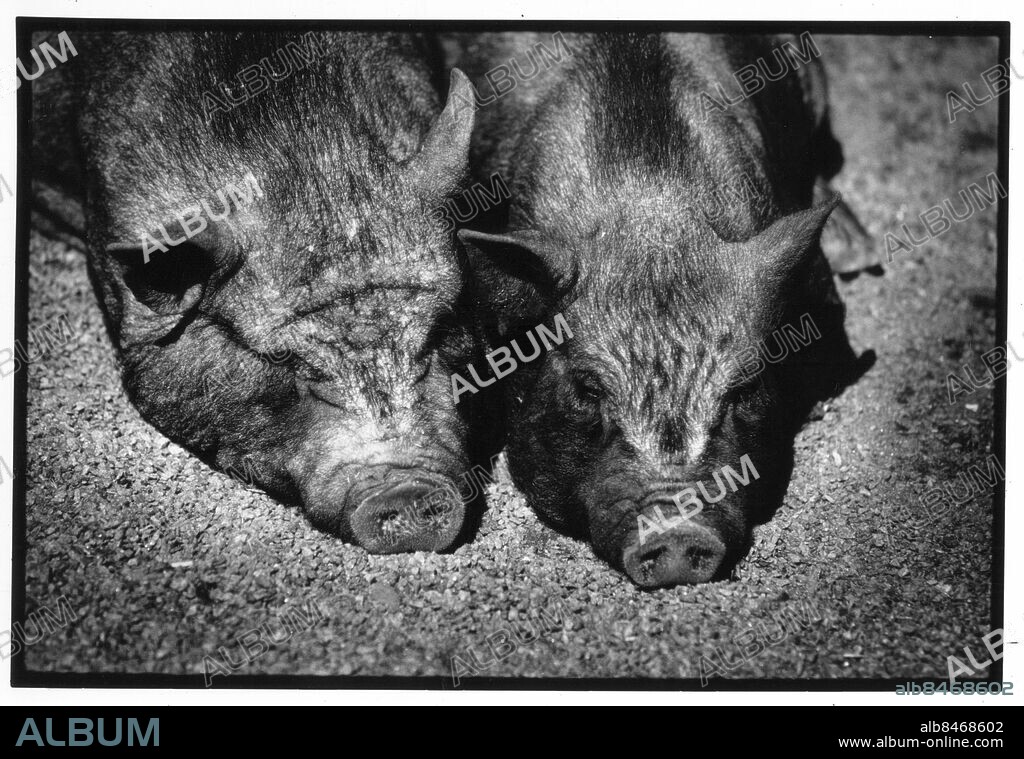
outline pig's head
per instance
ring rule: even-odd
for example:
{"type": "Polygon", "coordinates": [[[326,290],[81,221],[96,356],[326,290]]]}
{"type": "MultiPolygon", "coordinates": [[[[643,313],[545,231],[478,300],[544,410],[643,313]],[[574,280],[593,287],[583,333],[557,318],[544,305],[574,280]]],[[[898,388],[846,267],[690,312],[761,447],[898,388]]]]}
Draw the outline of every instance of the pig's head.
{"type": "MultiPolygon", "coordinates": [[[[216,464],[285,498],[301,502],[314,524],[376,552],[446,549],[465,528],[467,509],[455,486],[460,474],[491,453],[483,396],[455,404],[450,389],[450,372],[476,359],[481,343],[467,313],[452,229],[437,209],[463,186],[474,117],[472,90],[464,74],[454,71],[447,105],[441,112],[421,70],[403,65],[379,39],[323,35],[327,56],[292,74],[288,82],[228,110],[196,97],[218,79],[272,54],[275,43],[264,43],[211,71],[202,71],[202,50],[193,65],[178,67],[181,91],[167,92],[165,83],[130,80],[121,111],[104,117],[145,124],[146,137],[101,139],[91,155],[93,208],[91,235],[97,276],[124,364],[126,385],[134,402],[159,429],[216,464]]],[[[238,42],[221,38],[209,46],[217,54],[238,42]]],[[[92,133],[114,125],[97,123],[92,133]]]]}
{"type": "Polygon", "coordinates": [[[841,304],[824,307],[825,296],[809,292],[821,257],[817,238],[833,204],[785,216],[747,242],[724,242],[707,225],[679,233],[656,229],[659,245],[638,244],[636,229],[600,231],[574,244],[532,232],[491,235],[461,231],[491,330],[502,340],[523,342],[523,333],[543,320],[552,331],[555,314],[561,314],[574,337],[507,377],[510,411],[509,468],[534,509],[553,524],[590,540],[596,552],[644,588],[702,582],[723,576],[748,549],[754,521],[762,521],[780,501],[791,470],[794,427],[789,399],[794,377],[771,335],[790,320],[797,331],[812,332],[796,317],[808,311],[825,339],[839,338],[847,353],[841,304]],[[756,347],[763,341],[778,364],[760,360],[756,347]]]}

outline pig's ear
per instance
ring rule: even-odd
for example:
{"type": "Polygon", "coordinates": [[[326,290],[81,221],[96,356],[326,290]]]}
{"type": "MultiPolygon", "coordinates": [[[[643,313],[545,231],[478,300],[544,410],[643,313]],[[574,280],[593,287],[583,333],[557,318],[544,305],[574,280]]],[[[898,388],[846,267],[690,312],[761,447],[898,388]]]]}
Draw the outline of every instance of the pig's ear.
{"type": "Polygon", "coordinates": [[[469,153],[476,111],[473,87],[468,78],[461,70],[454,68],[451,73],[451,81],[446,105],[428,133],[420,150],[410,163],[407,170],[409,178],[424,196],[434,201],[440,201],[460,191],[469,174],[469,153]]]}
{"type": "Polygon", "coordinates": [[[564,252],[542,234],[534,231],[520,231],[497,235],[463,229],[457,233],[466,250],[468,275],[478,302],[484,304],[499,321],[500,332],[520,321],[541,318],[564,295],[575,285],[578,275],[576,265],[563,265],[564,252]]]}
{"type": "Polygon", "coordinates": [[[105,246],[104,251],[110,264],[120,281],[133,299],[157,316],[164,317],[185,315],[196,306],[218,274],[228,262],[230,250],[234,247],[229,233],[224,229],[205,230],[188,239],[179,223],[175,221],[164,225],[170,240],[185,240],[173,246],[167,245],[159,230],[133,241],[120,242],[105,246]]]}
{"type": "Polygon", "coordinates": [[[842,198],[837,192],[813,208],[784,216],[758,235],[743,244],[759,264],[756,275],[758,280],[769,283],[780,283],[787,280],[790,274],[818,254],[821,232],[832,211],[842,198]]]}

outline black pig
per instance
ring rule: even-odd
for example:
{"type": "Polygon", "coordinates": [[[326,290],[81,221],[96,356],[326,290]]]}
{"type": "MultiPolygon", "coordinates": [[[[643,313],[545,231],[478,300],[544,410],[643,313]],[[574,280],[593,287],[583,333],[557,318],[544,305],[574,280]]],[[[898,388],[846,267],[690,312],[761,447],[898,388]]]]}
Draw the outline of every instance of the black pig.
{"type": "Polygon", "coordinates": [[[469,81],[452,71],[448,105],[442,110],[436,54],[416,35],[345,33],[74,33],[75,59],[33,82],[36,185],[42,227],[65,232],[84,216],[92,272],[123,367],[124,383],[133,402],[157,429],[223,470],[240,473],[282,499],[300,502],[315,525],[375,552],[447,549],[465,529],[467,510],[453,481],[496,449],[495,427],[478,396],[456,405],[450,391],[450,372],[480,358],[481,338],[470,321],[452,234],[436,213],[468,177],[468,149],[474,118],[469,81]],[[84,193],[83,212],[53,202],[55,188],[84,193]]]}
{"type": "MultiPolygon", "coordinates": [[[[815,400],[834,394],[871,365],[870,351],[858,360],[846,339],[843,308],[820,246],[821,230],[839,201],[825,182],[841,166],[841,152],[830,132],[823,75],[813,54],[794,45],[776,59],[780,39],[671,34],[659,35],[594,34],[564,36],[569,51],[560,65],[523,73],[498,101],[480,108],[474,158],[480,176],[503,171],[512,191],[505,232],[462,231],[485,322],[494,342],[505,341],[561,313],[575,337],[502,380],[510,402],[509,469],[539,515],[560,528],[590,540],[596,552],[644,588],[702,582],[725,576],[749,548],[753,527],[777,509],[791,473],[794,435],[815,400]],[[732,73],[764,56],[776,81],[738,99],[732,73]],[[802,339],[782,358],[779,340],[796,332],[802,339]],[[718,84],[731,96],[722,108],[718,84]]],[[[551,35],[487,34],[446,39],[448,53],[484,92],[495,69],[551,35]]],[[[845,205],[835,219],[848,242],[862,232],[845,205]]]]}

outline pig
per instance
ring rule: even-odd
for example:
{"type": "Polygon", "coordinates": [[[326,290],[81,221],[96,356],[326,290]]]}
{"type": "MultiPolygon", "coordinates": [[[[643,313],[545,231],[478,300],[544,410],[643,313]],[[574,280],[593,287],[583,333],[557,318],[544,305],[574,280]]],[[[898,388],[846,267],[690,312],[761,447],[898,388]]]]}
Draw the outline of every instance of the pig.
{"type": "Polygon", "coordinates": [[[469,81],[459,70],[451,72],[446,99],[436,46],[412,34],[249,32],[73,33],[76,57],[33,81],[34,183],[39,228],[82,240],[130,400],[156,428],[212,465],[303,508],[314,526],[375,553],[450,550],[471,531],[477,504],[461,497],[455,480],[499,450],[500,420],[482,392],[455,405],[448,382],[454,368],[480,362],[484,340],[463,282],[454,235],[437,212],[468,180],[468,159],[475,114],[469,81]]]}
{"type": "Polygon", "coordinates": [[[478,112],[472,162],[479,177],[502,172],[512,194],[498,225],[461,230],[474,297],[489,342],[521,344],[529,328],[562,322],[573,338],[508,374],[499,385],[507,396],[508,464],[514,482],[540,517],[553,527],[590,542],[596,554],[646,589],[725,579],[749,549],[754,525],[766,522],[781,503],[793,467],[794,436],[816,402],[837,394],[872,365],[873,351],[856,356],[845,333],[845,312],[820,245],[830,217],[840,228],[831,241],[853,246],[865,232],[827,183],[842,165],[841,150],[831,131],[820,62],[789,39],[688,34],[531,34],[456,34],[443,39],[448,63],[461,66],[473,81],[478,112]],[[774,78],[757,91],[738,96],[732,72],[765,58],[774,78]],[[531,67],[540,43],[562,60],[556,65],[531,67]],[[772,51],[788,41],[802,56],[775,57],[772,51]],[[801,340],[783,356],[779,340],[795,333],[801,340]]]}

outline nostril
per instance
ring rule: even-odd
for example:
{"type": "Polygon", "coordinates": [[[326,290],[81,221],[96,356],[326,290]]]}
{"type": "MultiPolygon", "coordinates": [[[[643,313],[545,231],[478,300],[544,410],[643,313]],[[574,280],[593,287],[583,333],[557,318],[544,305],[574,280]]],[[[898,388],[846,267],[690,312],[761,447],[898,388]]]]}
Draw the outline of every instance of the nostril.
{"type": "Polygon", "coordinates": [[[668,551],[667,547],[663,545],[658,545],[642,551],[637,557],[636,561],[639,567],[642,568],[645,574],[649,574],[653,571],[657,564],[659,559],[666,555],[668,551]]]}
{"type": "Polygon", "coordinates": [[[659,558],[667,553],[668,549],[665,545],[658,545],[643,551],[637,560],[646,565],[650,565],[656,563],[659,558]]]}
{"type": "Polygon", "coordinates": [[[425,493],[414,501],[414,508],[422,521],[426,521],[439,518],[444,518],[453,511],[457,502],[449,491],[435,488],[425,493]]]}
{"type": "Polygon", "coordinates": [[[666,556],[668,552],[668,548],[663,545],[657,545],[641,552],[635,559],[635,568],[639,577],[646,581],[649,581],[658,576],[658,570],[659,560],[666,556]]]}
{"type": "Polygon", "coordinates": [[[715,560],[715,551],[704,547],[691,545],[686,550],[685,555],[692,571],[699,573],[711,562],[715,560]]]}

